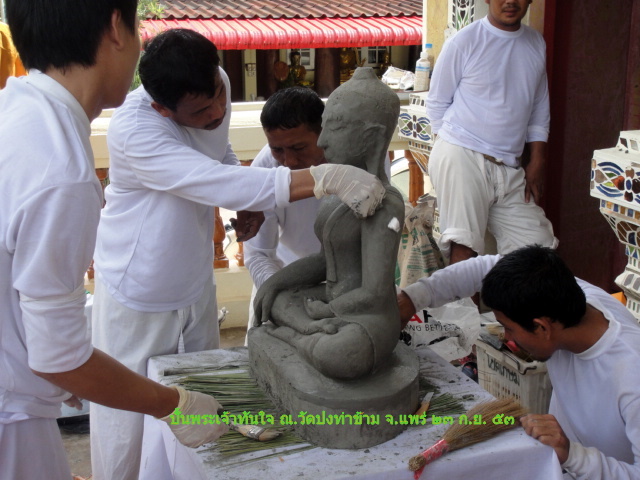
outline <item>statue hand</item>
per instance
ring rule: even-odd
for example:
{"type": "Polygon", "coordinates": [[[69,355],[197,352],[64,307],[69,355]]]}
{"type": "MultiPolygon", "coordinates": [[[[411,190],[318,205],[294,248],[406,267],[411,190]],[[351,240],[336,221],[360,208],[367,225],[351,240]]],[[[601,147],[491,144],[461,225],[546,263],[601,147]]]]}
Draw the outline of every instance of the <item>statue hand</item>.
{"type": "Polygon", "coordinates": [[[323,301],[311,298],[307,298],[304,304],[305,310],[309,317],[315,320],[319,320],[325,318],[330,318],[335,317],[335,315],[331,308],[329,304],[323,301]]]}
{"type": "Polygon", "coordinates": [[[337,333],[340,327],[346,323],[342,320],[334,317],[332,318],[327,318],[319,319],[316,321],[310,322],[306,322],[302,328],[297,325],[291,325],[292,328],[302,334],[307,335],[311,335],[317,333],[323,333],[331,335],[337,333]]]}
{"type": "Polygon", "coordinates": [[[254,301],[254,312],[253,327],[257,327],[270,320],[271,309],[276,298],[279,292],[279,290],[272,288],[266,288],[264,284],[257,292],[254,301]]]}

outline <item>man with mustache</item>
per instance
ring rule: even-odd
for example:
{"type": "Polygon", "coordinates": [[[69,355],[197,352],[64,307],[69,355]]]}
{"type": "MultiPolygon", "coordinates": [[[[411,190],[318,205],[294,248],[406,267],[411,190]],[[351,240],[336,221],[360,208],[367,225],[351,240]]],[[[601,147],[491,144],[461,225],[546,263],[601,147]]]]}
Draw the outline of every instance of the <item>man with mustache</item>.
{"type": "Polygon", "coordinates": [[[485,0],[489,5],[489,15],[461,30],[445,44],[435,66],[427,99],[427,115],[437,136],[429,162],[429,174],[437,193],[441,232],[440,247],[453,263],[484,253],[484,234],[487,229],[496,237],[498,253],[507,253],[521,246],[534,243],[554,248],[557,244],[551,224],[538,204],[543,192],[543,178],[549,123],[549,103],[544,40],[541,35],[521,22],[532,0],[485,0]],[[528,162],[521,161],[525,145],[531,153],[528,162]]]}
{"type": "MultiPolygon", "coordinates": [[[[268,142],[253,161],[251,167],[272,168],[283,166],[296,170],[326,163],[323,150],[317,146],[317,141],[322,129],[322,114],[324,110],[324,103],[312,89],[301,87],[292,87],[277,91],[269,97],[262,110],[260,119],[268,142]]],[[[314,232],[314,225],[320,201],[314,197],[296,203],[286,208],[279,208],[265,212],[265,221],[257,235],[244,244],[245,262],[254,283],[249,310],[248,329],[252,327],[253,311],[253,302],[257,289],[272,275],[297,259],[320,251],[320,243],[314,232]]]]}
{"type": "MultiPolygon", "coordinates": [[[[304,170],[241,168],[229,142],[231,105],[229,79],[218,63],[217,48],[202,35],[184,28],[161,33],[146,46],[139,68],[143,86],[130,93],[111,119],[108,134],[110,157],[110,184],[105,191],[106,205],[102,212],[95,252],[95,295],[92,316],[94,345],[112,355],[131,369],[145,375],[148,357],[217,348],[219,344],[212,243],[215,205],[237,211],[249,210],[259,212],[332,191],[363,216],[372,213],[385,188],[370,175],[362,176],[357,168],[333,169],[327,164],[304,170]],[[353,189],[354,181],[362,186],[353,189]]],[[[141,448],[143,416],[91,405],[92,467],[95,480],[122,480],[137,477],[141,448]]],[[[250,215],[238,212],[238,238],[251,238],[259,226],[250,215]]]]}

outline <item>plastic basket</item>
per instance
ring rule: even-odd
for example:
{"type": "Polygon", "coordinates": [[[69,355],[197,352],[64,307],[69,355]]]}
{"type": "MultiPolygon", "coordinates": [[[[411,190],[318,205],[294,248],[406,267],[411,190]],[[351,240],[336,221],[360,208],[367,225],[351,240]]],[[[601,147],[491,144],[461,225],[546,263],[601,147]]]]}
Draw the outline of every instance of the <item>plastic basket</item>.
{"type": "Polygon", "coordinates": [[[548,411],[552,390],[545,363],[536,361],[525,362],[509,352],[500,351],[480,340],[476,340],[476,347],[479,385],[497,398],[513,397],[517,400],[532,413],[546,414],[548,411]]]}

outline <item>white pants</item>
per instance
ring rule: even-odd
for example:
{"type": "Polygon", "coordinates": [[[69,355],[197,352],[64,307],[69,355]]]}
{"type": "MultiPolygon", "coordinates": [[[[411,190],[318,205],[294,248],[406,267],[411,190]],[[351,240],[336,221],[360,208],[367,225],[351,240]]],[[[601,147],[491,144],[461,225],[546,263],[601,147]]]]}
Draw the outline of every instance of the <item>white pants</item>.
{"type": "MultiPolygon", "coordinates": [[[[148,359],[153,356],[207,350],[219,347],[219,332],[215,288],[212,279],[206,286],[202,296],[195,304],[176,311],[152,313],[133,310],[117,302],[109,293],[107,289],[96,277],[94,302],[92,314],[92,337],[93,345],[116,359],[135,372],[146,375],[148,359]],[[184,348],[178,348],[183,343],[184,348]]],[[[143,414],[113,409],[92,403],[90,411],[92,473],[94,480],[133,480],[138,478],[143,430],[143,414]]]]}
{"type": "Polygon", "coordinates": [[[525,173],[523,168],[515,168],[490,162],[480,153],[449,143],[438,136],[429,159],[429,175],[437,194],[441,236],[439,242],[443,254],[449,257],[451,242],[467,246],[479,254],[484,254],[484,235],[487,228],[496,239],[498,253],[505,254],[523,246],[534,244],[555,248],[559,241],[554,237],[551,223],[546,217],[543,210],[531,199],[530,203],[525,203],[525,173]]]}
{"type": "Polygon", "coordinates": [[[44,418],[32,418],[7,424],[0,424],[0,479],[31,479],[68,480],[72,478],[66,454],[56,419],[44,418]]]}

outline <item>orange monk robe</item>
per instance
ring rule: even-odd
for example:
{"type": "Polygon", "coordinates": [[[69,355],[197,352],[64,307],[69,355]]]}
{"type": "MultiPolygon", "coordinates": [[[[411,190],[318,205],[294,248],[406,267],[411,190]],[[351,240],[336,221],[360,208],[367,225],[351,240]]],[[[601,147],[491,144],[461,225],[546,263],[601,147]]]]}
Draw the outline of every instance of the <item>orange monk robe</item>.
{"type": "Polygon", "coordinates": [[[0,89],[4,88],[8,77],[13,76],[19,76],[26,75],[27,73],[12,42],[10,31],[8,26],[0,21],[0,89]]]}

